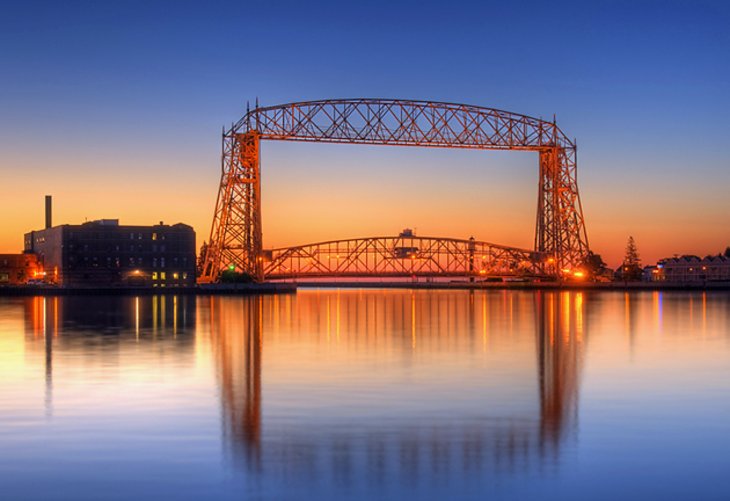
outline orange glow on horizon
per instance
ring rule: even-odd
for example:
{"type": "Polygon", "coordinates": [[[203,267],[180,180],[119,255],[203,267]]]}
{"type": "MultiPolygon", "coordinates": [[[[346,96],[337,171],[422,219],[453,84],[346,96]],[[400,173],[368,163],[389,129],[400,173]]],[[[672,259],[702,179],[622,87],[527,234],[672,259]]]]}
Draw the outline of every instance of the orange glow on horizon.
{"type": "MultiPolygon", "coordinates": [[[[441,151],[415,149],[393,153],[387,147],[377,148],[282,144],[270,142],[262,150],[262,188],[264,248],[283,247],[333,239],[396,235],[403,227],[415,227],[419,236],[470,238],[523,248],[533,248],[537,176],[534,172],[535,155],[518,153],[441,151]],[[454,175],[445,181],[428,169],[422,176],[420,162],[428,167],[450,161],[455,164],[454,175]],[[513,169],[500,164],[507,162],[519,164],[513,169]]],[[[43,195],[54,195],[54,224],[78,224],[90,219],[119,218],[121,224],[187,223],[195,228],[198,247],[208,239],[220,172],[212,159],[209,166],[193,165],[186,167],[190,175],[168,176],[171,166],[140,163],[136,168],[113,164],[101,171],[95,158],[76,159],[69,153],[67,162],[57,162],[55,171],[43,170],[48,158],[11,158],[18,168],[3,173],[9,185],[24,185],[24,172],[41,170],[45,185],[6,192],[0,201],[0,253],[22,253],[24,232],[43,228],[43,195]],[[131,176],[110,182],[114,169],[125,169],[131,176]]],[[[621,190],[598,190],[594,172],[591,179],[582,176],[580,186],[590,246],[613,269],[621,262],[629,233],[635,237],[643,265],[676,254],[714,255],[730,244],[730,235],[723,220],[729,209],[727,199],[711,190],[702,197],[693,197],[690,211],[685,204],[673,203],[671,189],[648,193],[640,197],[623,197],[621,190]]],[[[211,158],[217,158],[220,152],[210,151],[211,158]]]]}

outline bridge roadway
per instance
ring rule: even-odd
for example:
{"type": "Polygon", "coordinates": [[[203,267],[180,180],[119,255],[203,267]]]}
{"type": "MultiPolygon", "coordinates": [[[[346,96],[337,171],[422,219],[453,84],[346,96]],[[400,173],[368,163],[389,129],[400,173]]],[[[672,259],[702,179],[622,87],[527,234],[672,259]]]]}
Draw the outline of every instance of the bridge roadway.
{"type": "Polygon", "coordinates": [[[265,279],[276,279],[338,277],[501,277],[517,276],[547,277],[554,274],[554,261],[546,254],[524,249],[499,245],[477,240],[434,237],[419,237],[407,229],[395,237],[371,237],[329,241],[265,251],[265,279]]]}

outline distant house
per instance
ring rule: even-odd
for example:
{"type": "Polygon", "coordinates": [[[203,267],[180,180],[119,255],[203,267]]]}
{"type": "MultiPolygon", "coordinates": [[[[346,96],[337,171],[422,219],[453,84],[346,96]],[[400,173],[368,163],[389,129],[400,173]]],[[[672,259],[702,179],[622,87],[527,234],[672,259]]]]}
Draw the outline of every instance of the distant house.
{"type": "Polygon", "coordinates": [[[656,265],[660,272],[661,279],[668,282],[685,283],[712,281],[730,281],[730,258],[722,255],[708,256],[702,258],[692,255],[686,255],[678,257],[668,258],[661,261],[656,265]]]}
{"type": "Polygon", "coordinates": [[[662,280],[661,269],[656,265],[650,265],[652,266],[647,266],[643,268],[642,273],[642,281],[647,282],[653,282],[662,280]]]}

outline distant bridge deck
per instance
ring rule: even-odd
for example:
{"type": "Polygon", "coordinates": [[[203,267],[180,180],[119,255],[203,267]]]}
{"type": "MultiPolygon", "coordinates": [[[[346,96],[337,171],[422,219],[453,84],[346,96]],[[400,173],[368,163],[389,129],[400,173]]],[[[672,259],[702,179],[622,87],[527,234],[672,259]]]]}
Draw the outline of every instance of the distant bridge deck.
{"type": "Polygon", "coordinates": [[[554,273],[552,258],[544,253],[469,239],[430,237],[419,237],[407,231],[395,237],[371,237],[328,241],[266,251],[265,275],[267,279],[311,278],[327,277],[338,278],[386,277],[391,278],[416,277],[547,277],[554,273]]]}

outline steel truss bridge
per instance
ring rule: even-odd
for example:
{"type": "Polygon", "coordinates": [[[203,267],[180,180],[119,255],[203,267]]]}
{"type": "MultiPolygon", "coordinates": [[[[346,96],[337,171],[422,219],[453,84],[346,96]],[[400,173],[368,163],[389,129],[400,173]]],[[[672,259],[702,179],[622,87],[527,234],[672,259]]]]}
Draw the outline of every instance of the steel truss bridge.
{"type": "Polygon", "coordinates": [[[511,275],[564,277],[575,272],[585,261],[589,248],[577,182],[576,145],[552,122],[495,109],[462,104],[388,99],[343,99],[303,102],[251,109],[223,135],[222,173],[209,241],[203,261],[202,282],[218,281],[222,270],[229,269],[248,274],[259,281],[271,278],[318,276],[481,275],[511,275]],[[263,247],[261,205],[260,140],[274,140],[427,147],[537,151],[539,169],[537,215],[534,247],[531,251],[481,242],[443,238],[417,238],[407,245],[392,237],[335,241],[267,251],[263,247]],[[402,250],[410,245],[414,250],[410,253],[402,250]],[[470,245],[475,247],[472,260],[470,245]]]}
{"type": "Polygon", "coordinates": [[[544,276],[546,263],[533,251],[496,245],[485,242],[444,238],[418,237],[407,231],[396,237],[376,237],[325,242],[272,250],[265,268],[265,276],[270,279],[282,279],[302,277],[439,277],[512,276],[544,276]]]}

